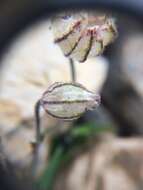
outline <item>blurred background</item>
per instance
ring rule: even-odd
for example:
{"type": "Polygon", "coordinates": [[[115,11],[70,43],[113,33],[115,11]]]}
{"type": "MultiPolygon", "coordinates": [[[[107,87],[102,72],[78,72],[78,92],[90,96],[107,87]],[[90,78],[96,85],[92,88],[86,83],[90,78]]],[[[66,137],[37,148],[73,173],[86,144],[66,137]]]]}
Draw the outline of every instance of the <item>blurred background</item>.
{"type": "Polygon", "coordinates": [[[3,182],[0,182],[0,189],[23,189],[60,190],[64,189],[69,190],[143,190],[143,149],[142,145],[143,125],[143,56],[142,52],[143,44],[143,30],[142,21],[143,3],[140,1],[123,2],[113,1],[103,2],[87,1],[69,1],[69,6],[62,0],[60,7],[58,1],[34,1],[7,1],[0,1],[0,176],[3,182]],[[66,11],[71,5],[75,9],[84,8],[87,4],[91,7],[96,6],[92,10],[93,14],[100,10],[104,14],[112,15],[115,18],[118,32],[118,38],[104,51],[103,55],[87,59],[84,63],[75,62],[77,82],[81,83],[90,90],[101,94],[101,104],[98,109],[85,113],[79,120],[72,122],[63,122],[48,115],[43,112],[41,113],[42,125],[42,131],[47,131],[50,127],[51,132],[47,133],[40,147],[39,159],[34,166],[34,174],[33,171],[33,164],[34,156],[32,143],[35,139],[35,130],[34,105],[44,91],[53,83],[58,81],[63,82],[71,81],[69,60],[63,54],[58,45],[54,43],[54,39],[51,22],[52,17],[56,14],[56,11],[66,11]]]}

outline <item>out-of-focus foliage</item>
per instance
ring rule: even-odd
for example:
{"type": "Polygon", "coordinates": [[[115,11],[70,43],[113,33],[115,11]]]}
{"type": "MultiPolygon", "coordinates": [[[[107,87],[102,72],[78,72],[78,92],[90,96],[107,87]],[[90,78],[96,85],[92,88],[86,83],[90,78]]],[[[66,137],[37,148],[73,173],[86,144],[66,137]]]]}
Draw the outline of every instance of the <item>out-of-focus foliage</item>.
{"type": "Polygon", "coordinates": [[[77,125],[73,126],[70,130],[60,136],[58,136],[54,137],[52,141],[51,148],[50,160],[43,174],[40,178],[38,182],[39,189],[42,190],[50,189],[51,190],[53,186],[55,177],[57,173],[62,166],[70,161],[74,155],[74,153],[80,149],[81,150],[87,144],[89,140],[93,140],[101,134],[105,132],[115,132],[115,128],[110,124],[88,123],[84,123],[86,124],[77,125]]]}

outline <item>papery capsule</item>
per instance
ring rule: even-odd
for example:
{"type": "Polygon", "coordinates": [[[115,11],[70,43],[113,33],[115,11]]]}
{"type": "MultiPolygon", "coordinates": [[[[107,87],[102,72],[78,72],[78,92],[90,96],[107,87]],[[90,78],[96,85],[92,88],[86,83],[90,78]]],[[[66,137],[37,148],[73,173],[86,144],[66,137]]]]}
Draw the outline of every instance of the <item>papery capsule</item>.
{"type": "Polygon", "coordinates": [[[94,57],[102,54],[107,45],[108,45],[114,41],[117,36],[117,31],[115,22],[114,18],[109,17],[105,16],[99,16],[92,14],[80,13],[78,14],[70,14],[70,16],[60,17],[59,17],[53,21],[53,27],[55,42],[59,45],[63,52],[65,56],[67,56],[72,59],[80,62],[84,62],[89,57],[94,57]]]}
{"type": "Polygon", "coordinates": [[[81,37],[76,46],[72,52],[70,56],[70,58],[78,60],[80,62],[84,62],[86,60],[92,46],[92,37],[91,32],[87,30],[87,31],[84,32],[81,37]]]}
{"type": "Polygon", "coordinates": [[[55,83],[54,85],[50,86],[48,90],[44,93],[40,101],[40,103],[43,107],[46,112],[51,115],[57,118],[69,120],[73,119],[77,119],[79,117],[87,110],[91,110],[97,107],[100,103],[100,96],[88,90],[80,84],[76,83],[55,83]]]}
{"type": "Polygon", "coordinates": [[[75,16],[69,15],[71,16],[64,16],[60,18],[60,17],[54,20],[53,25],[53,30],[55,39],[54,42],[59,44],[65,56],[69,56],[76,47],[81,37],[81,35],[84,30],[84,29],[86,26],[81,16],[77,14],[73,15],[75,16]]]}

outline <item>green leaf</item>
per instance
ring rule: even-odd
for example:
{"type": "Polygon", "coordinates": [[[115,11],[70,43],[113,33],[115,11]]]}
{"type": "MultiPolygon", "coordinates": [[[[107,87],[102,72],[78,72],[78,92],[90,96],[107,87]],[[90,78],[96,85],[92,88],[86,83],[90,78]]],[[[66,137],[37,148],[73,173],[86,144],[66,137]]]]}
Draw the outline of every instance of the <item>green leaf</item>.
{"type": "Polygon", "coordinates": [[[58,170],[60,166],[63,159],[64,153],[63,155],[64,151],[63,147],[59,146],[58,146],[55,151],[52,157],[51,156],[51,160],[49,161],[47,166],[43,174],[40,178],[37,185],[38,185],[38,189],[43,190],[52,190],[54,182],[55,177],[58,170]]]}

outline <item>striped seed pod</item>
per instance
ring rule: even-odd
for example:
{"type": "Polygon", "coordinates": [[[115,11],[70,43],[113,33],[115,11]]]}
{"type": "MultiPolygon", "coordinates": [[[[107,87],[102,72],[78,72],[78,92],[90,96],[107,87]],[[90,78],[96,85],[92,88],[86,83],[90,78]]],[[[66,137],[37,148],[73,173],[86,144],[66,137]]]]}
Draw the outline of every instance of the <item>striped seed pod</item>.
{"type": "Polygon", "coordinates": [[[55,40],[53,41],[59,45],[63,52],[65,56],[69,57],[80,62],[84,62],[89,57],[94,57],[99,55],[102,54],[106,46],[113,42],[117,36],[117,31],[114,19],[113,18],[109,18],[105,16],[99,16],[91,14],[81,13],[78,14],[73,14],[67,15],[63,17],[59,17],[53,21],[53,29],[55,40]]]}
{"type": "Polygon", "coordinates": [[[54,83],[53,85],[49,87],[49,89],[45,92],[40,100],[40,104],[44,109],[47,113],[54,117],[67,120],[77,119],[79,117],[87,110],[91,110],[97,107],[100,103],[100,96],[88,90],[80,84],[76,83],[54,83]]]}

